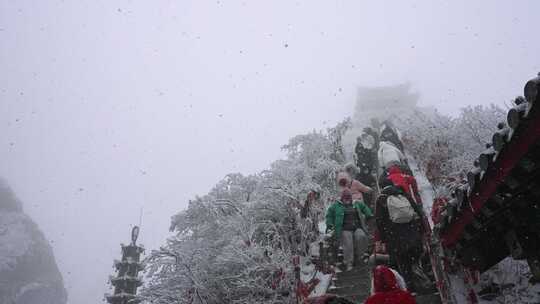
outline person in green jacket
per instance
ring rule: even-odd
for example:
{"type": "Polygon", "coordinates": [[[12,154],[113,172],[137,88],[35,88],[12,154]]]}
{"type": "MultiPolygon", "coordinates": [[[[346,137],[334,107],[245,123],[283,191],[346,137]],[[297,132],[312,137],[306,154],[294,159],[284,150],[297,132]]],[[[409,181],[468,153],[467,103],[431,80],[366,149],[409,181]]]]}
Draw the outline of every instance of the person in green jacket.
{"type": "Polygon", "coordinates": [[[357,261],[362,261],[362,256],[367,249],[368,243],[366,220],[373,218],[373,214],[370,208],[361,201],[358,200],[353,202],[352,197],[352,192],[348,189],[344,189],[341,195],[341,200],[338,200],[331,205],[327,211],[326,216],[326,222],[327,230],[334,230],[334,235],[340,242],[343,249],[344,259],[344,263],[347,271],[352,270],[354,258],[356,252],[357,261]]]}

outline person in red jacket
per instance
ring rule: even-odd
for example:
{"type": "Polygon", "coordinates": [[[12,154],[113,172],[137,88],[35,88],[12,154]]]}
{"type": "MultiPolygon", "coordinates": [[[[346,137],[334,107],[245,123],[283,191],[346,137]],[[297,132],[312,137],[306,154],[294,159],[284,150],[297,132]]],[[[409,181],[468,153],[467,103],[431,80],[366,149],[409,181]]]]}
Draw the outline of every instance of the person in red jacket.
{"type": "Polygon", "coordinates": [[[410,292],[407,291],[400,288],[398,281],[391,269],[385,266],[379,265],[373,271],[373,293],[363,304],[416,304],[415,299],[410,292]]]}
{"type": "Polygon", "coordinates": [[[398,186],[410,196],[414,199],[417,204],[422,204],[422,203],[417,184],[416,179],[412,176],[404,173],[398,166],[394,165],[388,169],[388,174],[386,178],[392,181],[394,185],[398,186]]]}

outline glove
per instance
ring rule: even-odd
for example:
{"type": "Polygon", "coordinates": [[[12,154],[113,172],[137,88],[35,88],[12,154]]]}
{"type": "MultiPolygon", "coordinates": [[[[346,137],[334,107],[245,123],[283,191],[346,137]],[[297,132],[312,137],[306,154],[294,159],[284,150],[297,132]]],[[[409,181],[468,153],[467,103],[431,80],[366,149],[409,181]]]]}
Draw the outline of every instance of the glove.
{"type": "Polygon", "coordinates": [[[332,226],[328,227],[327,226],[325,233],[326,236],[328,237],[332,237],[334,233],[334,227],[332,226]]]}

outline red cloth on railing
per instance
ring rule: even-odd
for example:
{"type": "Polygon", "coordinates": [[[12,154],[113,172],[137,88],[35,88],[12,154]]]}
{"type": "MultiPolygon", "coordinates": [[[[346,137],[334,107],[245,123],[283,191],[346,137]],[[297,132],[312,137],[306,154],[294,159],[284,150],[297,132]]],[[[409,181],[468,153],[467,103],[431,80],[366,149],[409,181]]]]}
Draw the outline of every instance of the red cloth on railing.
{"type": "Polygon", "coordinates": [[[300,299],[306,299],[308,298],[310,294],[320,282],[320,280],[316,278],[315,278],[305,283],[301,281],[301,280],[297,282],[297,287],[296,291],[297,293],[297,297],[300,299]]]}
{"type": "Polygon", "coordinates": [[[441,220],[441,214],[443,210],[444,207],[448,202],[447,198],[443,197],[438,197],[436,198],[435,198],[432,206],[431,217],[434,224],[438,224],[441,220]]]}

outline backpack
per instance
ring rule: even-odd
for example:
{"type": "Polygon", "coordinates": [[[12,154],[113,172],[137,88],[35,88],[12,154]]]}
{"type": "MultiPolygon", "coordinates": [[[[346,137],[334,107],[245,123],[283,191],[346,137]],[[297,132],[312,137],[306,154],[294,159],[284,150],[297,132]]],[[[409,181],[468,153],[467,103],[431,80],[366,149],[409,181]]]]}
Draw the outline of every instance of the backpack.
{"type": "Polygon", "coordinates": [[[404,195],[399,194],[397,195],[391,195],[387,197],[387,206],[390,220],[395,223],[399,223],[399,224],[412,222],[411,221],[418,218],[418,216],[416,212],[412,206],[411,203],[404,195]]]}

